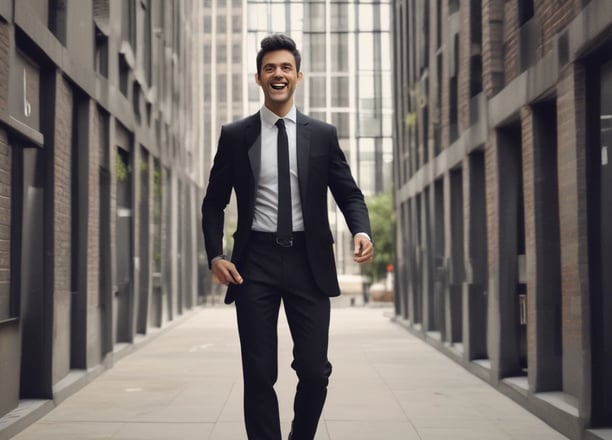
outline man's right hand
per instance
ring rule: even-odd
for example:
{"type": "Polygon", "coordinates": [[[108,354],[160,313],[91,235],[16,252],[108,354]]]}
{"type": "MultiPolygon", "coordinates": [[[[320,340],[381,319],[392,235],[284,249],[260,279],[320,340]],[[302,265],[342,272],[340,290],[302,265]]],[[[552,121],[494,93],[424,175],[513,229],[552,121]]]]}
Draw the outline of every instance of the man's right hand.
{"type": "Polygon", "coordinates": [[[232,262],[224,259],[219,259],[212,264],[213,281],[228,286],[230,283],[235,284],[243,284],[243,279],[232,262]]]}

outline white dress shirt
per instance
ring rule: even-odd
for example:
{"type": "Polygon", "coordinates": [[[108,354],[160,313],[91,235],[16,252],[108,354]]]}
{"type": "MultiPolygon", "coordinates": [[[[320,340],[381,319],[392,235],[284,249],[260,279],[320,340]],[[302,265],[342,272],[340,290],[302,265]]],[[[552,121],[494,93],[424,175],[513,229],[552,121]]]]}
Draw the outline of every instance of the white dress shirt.
{"type": "MultiPolygon", "coordinates": [[[[260,109],[261,127],[261,154],[260,175],[256,177],[257,186],[252,229],[256,231],[269,232],[276,232],[277,226],[278,182],[277,151],[277,140],[278,128],[274,125],[280,117],[264,106],[260,109]]],[[[297,112],[294,105],[287,115],[283,117],[287,132],[289,151],[292,216],[293,231],[304,231],[302,208],[299,189],[297,161],[297,129],[296,120],[297,112]]]]}

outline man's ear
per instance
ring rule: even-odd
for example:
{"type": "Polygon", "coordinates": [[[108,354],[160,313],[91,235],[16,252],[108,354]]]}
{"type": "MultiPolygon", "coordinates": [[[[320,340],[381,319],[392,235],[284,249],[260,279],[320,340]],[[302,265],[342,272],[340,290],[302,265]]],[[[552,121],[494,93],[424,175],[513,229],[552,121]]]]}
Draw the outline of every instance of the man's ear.
{"type": "Polygon", "coordinates": [[[261,86],[260,77],[259,79],[259,74],[257,73],[255,73],[255,80],[257,85],[261,86]]]}
{"type": "Polygon", "coordinates": [[[297,76],[297,82],[300,83],[302,79],[303,76],[302,71],[298,71],[297,76]]]}

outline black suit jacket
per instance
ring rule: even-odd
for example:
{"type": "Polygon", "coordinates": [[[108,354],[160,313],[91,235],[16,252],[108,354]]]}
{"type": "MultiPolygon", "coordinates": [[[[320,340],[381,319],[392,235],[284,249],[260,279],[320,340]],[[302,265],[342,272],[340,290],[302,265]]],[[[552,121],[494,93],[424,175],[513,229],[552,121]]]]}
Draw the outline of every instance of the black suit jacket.
{"type": "MultiPolygon", "coordinates": [[[[327,190],[330,189],[352,233],[363,232],[371,234],[368,214],[363,195],[352,177],[348,164],[338,142],[336,128],[331,125],[308,117],[297,111],[297,160],[299,187],[303,215],[307,257],[315,280],[321,291],[330,297],[340,295],[333,250],[333,238],[328,220],[327,203],[327,190]]],[[[231,259],[240,272],[253,221],[257,179],[259,175],[261,156],[261,121],[259,112],[246,118],[222,127],[217,151],[211,171],[207,191],[202,204],[202,226],[209,265],[213,257],[223,254],[223,237],[224,211],[229,201],[233,189],[236,195],[238,219],[231,259]]],[[[234,300],[236,286],[230,284],[224,301],[229,304],[234,300]]]]}

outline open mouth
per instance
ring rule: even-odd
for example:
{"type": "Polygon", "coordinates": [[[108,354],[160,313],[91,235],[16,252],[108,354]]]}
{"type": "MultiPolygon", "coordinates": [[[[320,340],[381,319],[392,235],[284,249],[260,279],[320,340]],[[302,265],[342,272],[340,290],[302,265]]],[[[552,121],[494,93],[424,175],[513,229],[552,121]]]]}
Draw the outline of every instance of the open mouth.
{"type": "Polygon", "coordinates": [[[287,87],[287,84],[283,83],[271,83],[271,87],[275,90],[281,90],[287,87]]]}

